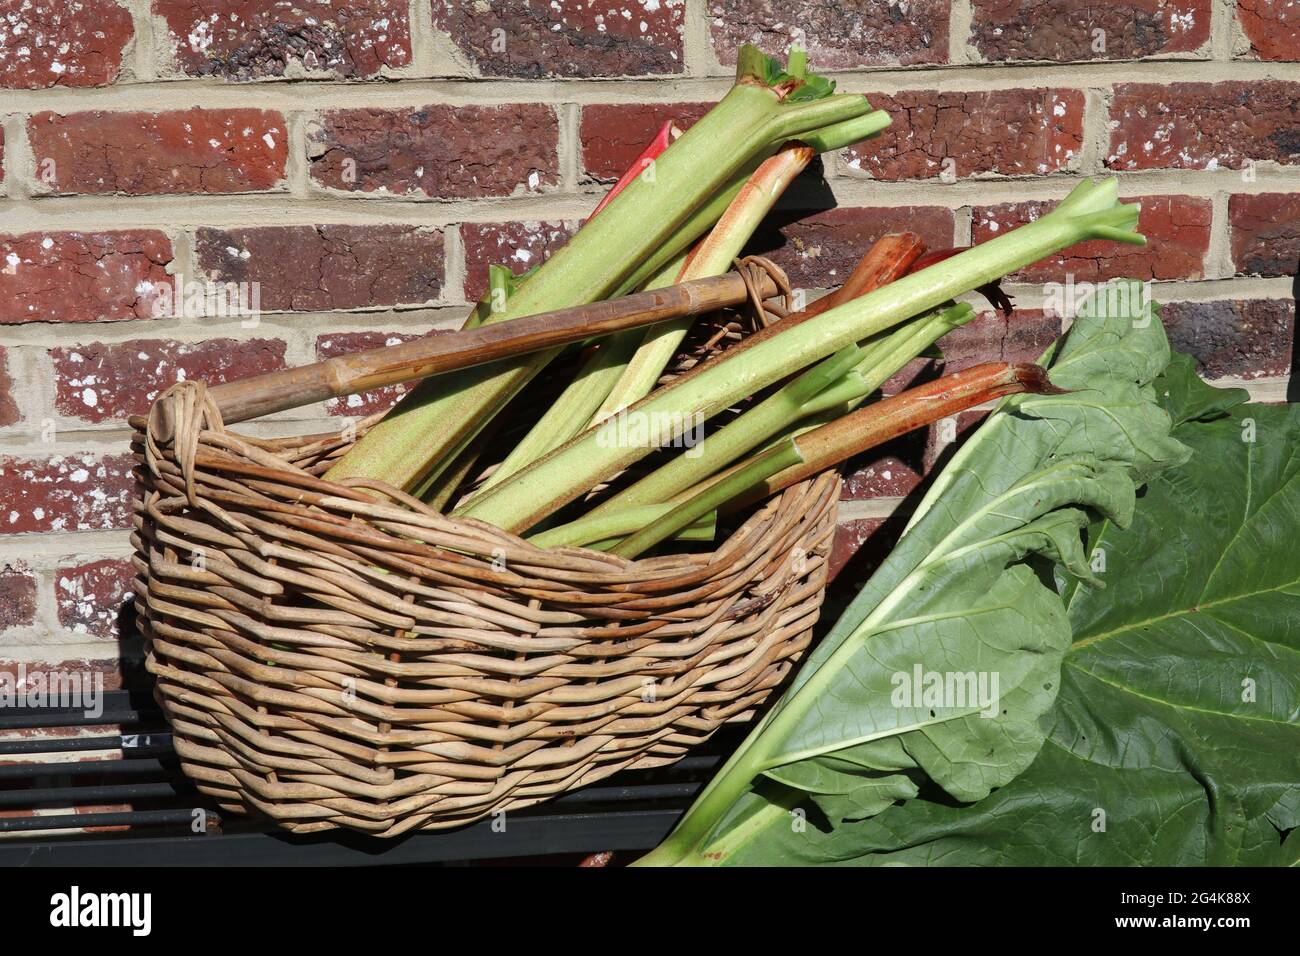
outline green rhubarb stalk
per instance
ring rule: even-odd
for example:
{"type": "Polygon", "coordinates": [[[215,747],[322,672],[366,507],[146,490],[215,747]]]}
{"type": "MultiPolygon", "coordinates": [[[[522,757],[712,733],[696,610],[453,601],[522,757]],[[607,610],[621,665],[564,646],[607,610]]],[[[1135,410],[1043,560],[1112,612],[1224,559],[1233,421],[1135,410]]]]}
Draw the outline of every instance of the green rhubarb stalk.
{"type": "Polygon", "coordinates": [[[509,299],[528,277],[535,273],[537,267],[533,267],[517,277],[508,267],[492,263],[488,268],[488,288],[462,327],[464,329],[472,329],[487,322],[493,314],[503,312],[508,304],[509,299]]]}
{"type": "MultiPolygon", "coordinates": [[[[763,219],[795,178],[804,171],[815,155],[814,149],[800,144],[787,146],[759,166],[689,261],[677,282],[720,275],[728,271],[763,219]]],[[[643,341],[593,418],[594,424],[632,404],[652,391],[693,323],[694,319],[680,319],[652,326],[642,333],[643,341]]]]}
{"type": "MultiPolygon", "coordinates": [[[[662,323],[647,330],[630,330],[607,337],[600,346],[607,351],[592,355],[573,383],[548,410],[488,480],[474,494],[480,494],[568,440],[585,427],[592,427],[651,391],[682,340],[692,319],[662,323]]],[[[774,188],[784,189],[777,176],[795,177],[811,160],[811,155],[799,166],[804,149],[788,149],[757,163],[753,170],[729,184],[694,215],[680,233],[696,235],[700,222],[719,222],[730,216],[733,224],[720,232],[716,225],[707,238],[689,257],[683,251],[663,265],[664,252],[682,246],[676,239],[649,260],[615,292],[620,295],[634,288],[657,289],[689,279],[724,274],[762,218],[762,193],[751,189],[744,205],[736,206],[759,170],[780,159],[765,175],[774,188]],[[640,281],[652,266],[662,266],[648,281],[640,281]],[[741,217],[756,219],[747,232],[741,217]],[[693,269],[685,271],[688,261],[693,269]]],[[[879,133],[890,124],[887,114],[879,111],[805,135],[818,143],[817,152],[838,149],[879,133]]]]}
{"type": "MultiPolygon", "coordinates": [[[[704,515],[716,514],[718,508],[777,473],[802,464],[804,460],[794,439],[788,439],[763,451],[722,480],[711,484],[698,493],[671,507],[653,523],[645,525],[611,549],[611,553],[627,558],[635,558],[650,548],[671,537],[681,528],[688,526],[704,515]]],[[[606,520],[613,520],[617,515],[609,515],[606,520]]]]}
{"type": "Polygon", "coordinates": [[[524,435],[476,494],[504,480],[532,461],[542,456],[585,428],[603,397],[618,380],[624,368],[635,352],[636,342],[627,336],[615,334],[602,339],[581,367],[571,384],[546,411],[534,426],[524,435]]]}
{"type": "MultiPolygon", "coordinates": [[[[589,354],[572,383],[482,485],[479,491],[500,481],[523,465],[562,443],[581,429],[621,374],[622,369],[637,347],[637,338],[625,333],[605,337],[589,354]]],[[[589,218],[595,217],[638,176],[643,175],[657,159],[682,133],[673,120],[668,120],[638,157],[596,207],[589,218]]],[[[674,261],[678,270],[686,256],[682,255],[674,261]]],[[[659,287],[652,282],[647,288],[659,287]]]]}
{"type": "Polygon", "coordinates": [[[700,518],[721,508],[752,503],[893,438],[993,399],[1024,392],[1057,393],[1040,366],[990,362],[915,388],[785,440],[749,459],[721,481],[713,482],[613,548],[611,553],[628,558],[636,557],[700,518]]]}
{"type": "MultiPolygon", "coordinates": [[[[591,419],[600,403],[619,379],[639,345],[638,329],[605,336],[584,363],[573,381],[500,465],[473,493],[478,495],[581,431],[591,419]]],[[[683,253],[666,266],[660,275],[646,285],[647,289],[661,288],[674,284],[688,257],[683,253]]]]}
{"type": "MultiPolygon", "coordinates": [[[[1141,245],[1146,239],[1135,231],[1139,205],[1118,203],[1116,179],[1099,183],[1084,181],[1052,211],[1041,218],[852,300],[729,357],[725,355],[697,375],[685,376],[650,394],[626,413],[646,415],[648,421],[667,423],[679,433],[662,436],[671,441],[701,416],[705,418],[835,352],[1081,241],[1100,238],[1141,245]]],[[[654,450],[650,447],[630,447],[609,442],[598,428],[581,434],[472,502],[462,513],[511,531],[523,531],[654,450]]]]}
{"type": "MultiPolygon", "coordinates": [[[[694,240],[678,230],[759,153],[802,134],[867,114],[871,107],[861,95],[831,95],[829,83],[814,76],[801,81],[783,73],[768,58],[750,47],[739,56],[736,84],[723,100],[657,159],[654,177],[639,176],[521,286],[502,312],[491,314],[486,321],[499,321],[593,301],[613,295],[651,253],[663,253],[670,238],[687,243],[694,240]]],[[[328,480],[366,476],[407,490],[453,460],[455,455],[505,402],[559,352],[553,349],[510,360],[427,379],[412,391],[328,471],[328,480]]]]}
{"type": "MultiPolygon", "coordinates": [[[[604,550],[615,545],[628,535],[658,521],[675,509],[676,504],[664,503],[625,509],[616,514],[586,518],[547,530],[528,537],[532,544],[546,548],[585,546],[597,550],[604,550]]],[[[674,536],[681,540],[712,540],[716,530],[716,514],[703,512],[677,529],[674,536]]]]}
{"type": "MultiPolygon", "coordinates": [[[[643,261],[613,295],[620,295],[641,287],[664,269],[667,264],[713,226],[759,165],[778,150],[780,143],[758,153],[737,174],[703,206],[696,210],[669,243],[643,261]]],[[[875,136],[890,125],[890,118],[884,111],[876,110],[852,119],[832,124],[799,134],[796,140],[812,147],[818,154],[837,150],[875,136]]]]}
{"type": "MultiPolygon", "coordinates": [[[[666,322],[635,333],[608,337],[593,361],[515,447],[479,493],[496,485],[580,432],[635,402],[653,389],[693,323],[692,317],[666,322]]],[[[787,188],[812,160],[816,151],[802,144],[789,144],[761,163],[733,198],[714,227],[689,258],[684,269],[674,270],[675,260],[646,285],[649,290],[680,282],[721,275],[728,271],[755,230],[787,188]]],[[[871,127],[878,132],[879,119],[871,127]]]]}
{"type": "Polygon", "coordinates": [[[692,448],[692,455],[680,455],[591,511],[592,516],[606,514],[647,503],[669,501],[806,417],[844,405],[850,408],[861,402],[904,366],[949,331],[973,319],[975,312],[968,304],[961,304],[931,313],[894,330],[882,338],[859,346],[850,346],[822,361],[692,448]]]}
{"type": "MultiPolygon", "coordinates": [[[[641,334],[645,342],[633,362],[638,368],[630,368],[590,422],[596,424],[649,394],[654,388],[677,347],[681,345],[683,323],[663,323],[641,333],[635,332],[623,334],[641,334]]],[[[837,150],[877,135],[889,125],[888,113],[876,111],[804,134],[797,140],[819,153],[837,150]]],[[[728,187],[729,195],[737,196],[746,183],[734,183],[728,187]]],[[[678,283],[692,278],[703,278],[702,273],[676,277],[678,283]]],[[[645,287],[658,290],[658,277],[645,287]]],[[[758,227],[756,221],[750,233],[758,227]]]]}

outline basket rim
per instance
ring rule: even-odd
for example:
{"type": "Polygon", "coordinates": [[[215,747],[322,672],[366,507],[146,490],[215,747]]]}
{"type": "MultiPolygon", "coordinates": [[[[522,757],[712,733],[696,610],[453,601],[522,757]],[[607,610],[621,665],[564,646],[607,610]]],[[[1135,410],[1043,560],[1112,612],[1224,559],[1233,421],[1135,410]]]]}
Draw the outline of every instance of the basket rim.
{"type": "MultiPolygon", "coordinates": [[[[726,562],[769,514],[811,496],[821,498],[821,485],[830,478],[838,485],[839,471],[835,467],[795,484],[768,499],[712,550],[683,552],[630,559],[581,546],[541,547],[521,536],[478,519],[442,514],[406,492],[374,479],[348,479],[346,484],[316,476],[282,458],[282,452],[330,444],[349,445],[385,416],[384,411],[367,416],[348,429],[272,438],[243,435],[229,429],[201,379],[176,382],[154,399],[147,414],[128,416],[127,423],[146,452],[144,466],[159,479],[164,447],[170,450],[178,465],[192,506],[199,506],[193,475],[200,464],[223,471],[276,480],[303,488],[302,502],[323,513],[349,509],[358,525],[395,541],[411,539],[375,526],[372,520],[408,523],[425,530],[465,538],[464,546],[495,544],[509,566],[571,570],[592,580],[573,579],[575,586],[600,580],[608,587],[612,578],[625,579],[628,585],[656,585],[655,590],[676,590],[710,566],[726,562]],[[226,446],[225,456],[202,450],[204,438],[226,446]],[[385,503],[366,491],[385,496],[385,503]]],[[[435,551],[464,553],[464,549],[429,544],[435,551]]]]}

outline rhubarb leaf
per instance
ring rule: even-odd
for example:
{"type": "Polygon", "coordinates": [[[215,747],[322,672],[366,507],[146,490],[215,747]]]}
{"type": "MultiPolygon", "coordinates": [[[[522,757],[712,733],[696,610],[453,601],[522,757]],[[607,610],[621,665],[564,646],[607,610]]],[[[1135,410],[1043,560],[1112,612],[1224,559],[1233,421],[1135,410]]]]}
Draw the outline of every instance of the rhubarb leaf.
{"type": "Polygon", "coordinates": [[[1248,401],[1248,392],[1238,388],[1219,388],[1208,385],[1196,375],[1194,358],[1181,353],[1174,353],[1165,371],[1156,381],[1157,399],[1172,419],[1175,426],[1191,421],[1207,421],[1226,415],[1232,408],[1248,401]]]}
{"type": "Polygon", "coordinates": [[[834,91],[836,85],[834,81],[815,74],[808,73],[806,69],[806,55],[799,48],[791,49],[789,71],[778,58],[767,54],[750,44],[743,44],[737,54],[737,78],[752,77],[766,87],[783,90],[785,102],[810,102],[830,96],[834,91]]]}
{"type": "Polygon", "coordinates": [[[1157,387],[1177,426],[1173,435],[1194,452],[1190,462],[1161,474],[1146,490],[1127,529],[1100,521],[1090,531],[1090,545],[1105,557],[1105,591],[1073,586],[1066,596],[1073,635],[1045,748],[1024,775],[972,806],[959,806],[930,794],[891,807],[871,819],[828,832],[774,833],[767,847],[767,860],[922,865],[1300,865],[1300,693],[1300,555],[1294,544],[1300,521],[1300,406],[1243,405],[1241,390],[1213,390],[1194,380],[1191,360],[1177,359],[1157,387]]]}
{"type": "Polygon", "coordinates": [[[895,775],[906,777],[916,791],[943,792],[947,801],[979,801],[1026,770],[1042,747],[1070,634],[1062,599],[1050,578],[1056,565],[1097,586],[1080,534],[1091,516],[1103,516],[1123,527],[1133,516],[1136,485],[1189,455],[1169,434],[1170,416],[1156,403],[1153,383],[1169,359],[1167,340],[1152,307],[1135,295],[1109,313],[1103,301],[1077,319],[1051,364],[1052,381],[1072,392],[1047,396],[1018,395],[1005,399],[939,477],[900,543],[801,668],[794,682],[650,862],[764,863],[852,858],[861,850],[853,836],[863,824],[836,825],[869,815],[853,808],[878,810],[887,787],[912,804],[895,775]],[[843,777],[861,778],[855,791],[843,777]]]}

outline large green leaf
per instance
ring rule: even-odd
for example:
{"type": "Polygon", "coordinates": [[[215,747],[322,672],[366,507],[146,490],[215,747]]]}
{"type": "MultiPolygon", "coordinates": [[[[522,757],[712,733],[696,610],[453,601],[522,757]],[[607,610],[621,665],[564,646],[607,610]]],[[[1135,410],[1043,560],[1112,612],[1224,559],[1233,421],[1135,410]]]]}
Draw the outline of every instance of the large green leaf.
{"type": "MultiPolygon", "coordinates": [[[[784,838],[808,816],[809,827],[848,828],[929,787],[956,801],[977,801],[1026,770],[1042,746],[1069,635],[1064,606],[1048,570],[1057,564],[1096,585],[1080,535],[1091,515],[1104,515],[1122,527],[1133,517],[1135,484],[1186,458],[1188,450],[1169,436],[1170,420],[1151,386],[1170,356],[1162,328],[1149,307],[1080,316],[1050,365],[1053,383],[1074,391],[1054,396],[1016,396],[1005,401],[945,470],[901,542],[803,666],[789,690],[726,765],[667,842],[648,862],[779,862],[784,838]],[[907,693],[942,682],[949,694],[907,693]]],[[[830,860],[845,849],[806,842],[830,860]]],[[[1116,299],[1137,306],[1138,295],[1116,299]]]]}
{"type": "Polygon", "coordinates": [[[880,864],[1292,865],[1300,862],[1300,838],[1290,834],[1300,820],[1300,450],[1300,407],[1241,406],[1242,392],[1210,389],[1193,379],[1190,360],[1178,359],[1156,389],[1178,425],[1174,435],[1194,451],[1191,461],[1153,480],[1126,530],[1104,521],[1091,528],[1090,544],[1104,560],[1105,591],[1067,585],[1068,613],[1073,632],[1047,742],[1028,771],[975,805],[960,806],[933,791],[889,808],[862,823],[775,833],[762,852],[736,861],[841,862],[880,864]]]}

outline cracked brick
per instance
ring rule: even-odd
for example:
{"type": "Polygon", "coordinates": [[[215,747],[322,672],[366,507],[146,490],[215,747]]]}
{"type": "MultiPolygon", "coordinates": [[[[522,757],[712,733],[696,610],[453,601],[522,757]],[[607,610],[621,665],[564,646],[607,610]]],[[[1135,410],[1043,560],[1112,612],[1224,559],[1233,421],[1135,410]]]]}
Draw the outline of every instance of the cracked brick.
{"type": "Polygon", "coordinates": [[[1250,56],[1261,60],[1300,62],[1300,4],[1292,0],[1240,0],[1237,4],[1237,19],[1250,46],[1250,56]]]}
{"type": "Polygon", "coordinates": [[[490,223],[464,223],[459,227],[465,258],[464,296],[467,301],[477,302],[487,290],[488,268],[491,264],[507,266],[517,275],[542,262],[566,243],[579,227],[578,221],[566,220],[553,222],[523,221],[490,223]]]}
{"type": "Polygon", "coordinates": [[[64,564],[57,569],[55,594],[58,618],[62,627],[74,633],[91,635],[100,638],[125,638],[131,635],[123,627],[130,614],[124,614],[124,607],[131,600],[135,571],[131,561],[124,559],[102,559],[93,561],[64,564]]]}
{"type": "Polygon", "coordinates": [[[47,111],[31,117],[26,125],[41,183],[62,193],[121,193],[131,195],[251,192],[271,189],[284,181],[287,153],[286,120],[279,112],[253,109],[195,109],[160,113],[91,111],[61,115],[47,111]]]}
{"type": "Polygon", "coordinates": [[[1249,161],[1273,161],[1286,165],[1300,164],[1300,83],[1266,80],[1253,82],[1231,81],[1218,83],[1120,84],[1115,87],[1110,111],[1111,137],[1105,164],[1110,169],[1128,170],[1162,168],[1196,169],[1239,168],[1249,161]]]}
{"type": "MultiPolygon", "coordinates": [[[[421,337],[417,334],[367,330],[352,332],[337,332],[318,335],[315,344],[316,357],[321,361],[341,355],[405,343],[421,337]]],[[[411,384],[400,384],[370,390],[366,392],[328,400],[324,403],[327,413],[332,415],[361,417],[388,410],[403,395],[409,390],[411,384]]],[[[439,329],[428,334],[443,334],[439,329]]]]}
{"type": "Polygon", "coordinates": [[[987,362],[1035,362],[1061,333],[1061,318],[1053,312],[1039,309],[1015,309],[1010,317],[992,310],[983,310],[969,323],[944,335],[937,344],[943,355],[942,374],[950,374],[987,362]]]}
{"type": "Polygon", "coordinates": [[[806,0],[796,6],[774,0],[710,0],[708,12],[713,50],[722,63],[734,64],[738,47],[749,42],[770,53],[782,53],[794,42],[808,50],[810,69],[819,72],[874,66],[937,64],[948,62],[949,0],[912,0],[906,4],[891,0],[856,0],[850,4],[839,0],[806,0]]]}
{"type": "MultiPolygon", "coordinates": [[[[1077,244],[1068,251],[1045,258],[1015,274],[1012,281],[1037,282],[1064,282],[1067,275],[1073,275],[1076,282],[1093,282],[1125,277],[1143,280],[1198,279],[1203,277],[1204,261],[1209,246],[1212,211],[1210,200],[1184,196],[1125,197],[1124,202],[1140,202],[1142,207],[1137,228],[1149,240],[1143,247],[1098,240],[1077,244]]],[[[973,210],[972,237],[977,244],[1037,218],[1055,206],[1049,202],[1024,202],[977,208],[973,210]]]]}
{"type": "Polygon", "coordinates": [[[128,10],[111,0],[81,0],[75,4],[62,0],[0,0],[0,88],[19,89],[43,89],[57,86],[72,87],[102,86],[115,82],[120,73],[124,49],[133,36],[132,18],[128,10]]]}
{"type": "Polygon", "coordinates": [[[195,0],[154,0],[151,11],[167,25],[167,37],[158,39],[177,70],[189,76],[214,76],[237,82],[297,73],[330,75],[345,78],[373,77],[386,68],[401,68],[412,62],[408,4],[403,0],[220,0],[214,3],[195,0]]]}
{"type": "Polygon", "coordinates": [[[847,149],[843,155],[848,168],[882,180],[928,179],[950,170],[958,179],[992,173],[1003,175],[1043,175],[1068,169],[1083,145],[1084,94],[1073,90],[1023,89],[973,92],[908,91],[891,96],[868,93],[871,104],[892,116],[892,126],[873,139],[847,149]]]}
{"type": "Polygon", "coordinates": [[[1197,51],[1210,39],[1212,0],[1111,0],[1105,3],[1080,3],[1076,0],[973,0],[971,43],[986,61],[1046,61],[1057,62],[1132,59],[1197,51]]]}
{"type": "Polygon", "coordinates": [[[173,260],[170,240],[157,230],[127,230],[112,232],[59,232],[0,235],[0,323],[116,321],[152,317],[157,299],[157,287],[169,280],[165,268],[173,260]]]}
{"type": "Polygon", "coordinates": [[[981,310],[970,323],[947,334],[936,343],[942,354],[942,359],[918,358],[910,362],[882,385],[882,394],[892,395],[930,380],[941,374],[950,374],[986,362],[1033,362],[1061,333],[1061,317],[1050,310],[1016,308],[1010,318],[990,309],[981,310]]]}
{"type": "Polygon", "coordinates": [[[468,60],[485,76],[529,78],[638,76],[678,74],[683,71],[684,56],[683,39],[685,0],[642,0],[638,3],[593,3],[588,0],[552,0],[543,4],[526,0],[495,0],[491,3],[467,3],[463,0],[432,0],[433,25],[446,33],[468,60]]]}
{"type": "Polygon", "coordinates": [[[553,107],[540,104],[512,104],[501,106],[463,106],[433,105],[419,109],[388,109],[370,108],[335,110],[326,113],[308,134],[311,178],[321,186],[350,191],[424,195],[448,200],[543,192],[558,185],[558,121],[553,107]]]}
{"type": "Polygon", "coordinates": [[[0,456],[0,533],[9,534],[119,530],[130,527],[134,481],[131,473],[135,458],[129,454],[114,455],[70,454],[39,458],[0,456]]]}
{"type": "Polygon", "coordinates": [[[1229,200],[1232,260],[1237,274],[1273,277],[1295,275],[1300,257],[1300,193],[1265,193],[1253,195],[1233,195],[1229,200]]]}
{"type": "Polygon", "coordinates": [[[1175,302],[1161,304],[1160,317],[1168,333],[1171,347],[1195,357],[1199,373],[1210,379],[1229,377],[1247,379],[1286,375],[1290,369],[1295,342],[1295,304],[1292,300],[1269,299],[1265,300],[1226,300],[1206,302],[1175,302]]]}
{"type": "Polygon", "coordinates": [[[169,340],[140,339],[112,344],[98,342],[49,349],[55,375],[55,405],[60,414],[90,422],[124,419],[128,415],[145,413],[155,398],[175,381],[200,380],[212,385],[285,367],[285,343],[279,340],[218,338],[192,343],[169,340]]]}
{"type": "Polygon", "coordinates": [[[807,289],[829,288],[841,284],[871,245],[884,234],[906,230],[917,233],[930,248],[946,248],[953,244],[954,217],[950,209],[930,206],[905,206],[901,207],[839,207],[822,211],[779,210],[768,217],[746,248],[746,253],[767,255],[785,270],[795,287],[807,289]]]}
{"type": "Polygon", "coordinates": [[[318,225],[229,229],[199,228],[195,237],[197,267],[217,282],[259,282],[261,309],[276,311],[312,311],[424,304],[441,298],[444,281],[443,234],[439,231],[402,225],[318,225]]]}
{"type": "Polygon", "coordinates": [[[705,102],[682,102],[666,104],[602,104],[583,106],[579,132],[583,171],[588,179],[605,182],[615,182],[637,158],[666,121],[673,120],[685,131],[710,109],[713,104],[705,102]]]}

